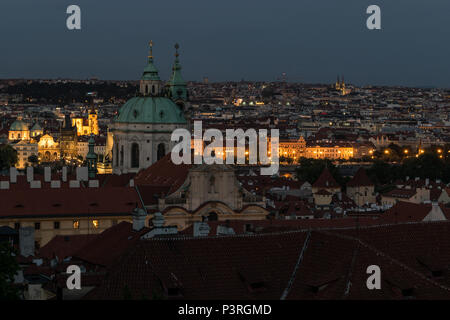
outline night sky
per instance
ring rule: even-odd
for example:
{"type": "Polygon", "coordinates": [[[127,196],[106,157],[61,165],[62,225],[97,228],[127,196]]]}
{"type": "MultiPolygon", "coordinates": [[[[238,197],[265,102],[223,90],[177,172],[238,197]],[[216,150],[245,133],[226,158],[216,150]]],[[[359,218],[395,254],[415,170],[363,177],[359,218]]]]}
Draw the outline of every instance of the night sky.
{"type": "Polygon", "coordinates": [[[163,80],[168,78],[173,61],[174,43],[179,42],[183,76],[187,80],[201,80],[205,75],[212,81],[237,80],[251,80],[274,81],[285,71],[289,81],[312,83],[332,83],[338,74],[344,74],[347,81],[359,85],[393,85],[450,87],[450,1],[446,0],[247,0],[174,0],[168,1],[128,0],[0,0],[0,78],[62,78],[139,79],[146,62],[149,40],[153,39],[155,63],[163,80]],[[69,31],[66,27],[66,8],[73,3],[81,7],[82,31],[69,31]],[[371,31],[366,28],[366,8],[373,3],[381,7],[382,30],[371,31]]]}

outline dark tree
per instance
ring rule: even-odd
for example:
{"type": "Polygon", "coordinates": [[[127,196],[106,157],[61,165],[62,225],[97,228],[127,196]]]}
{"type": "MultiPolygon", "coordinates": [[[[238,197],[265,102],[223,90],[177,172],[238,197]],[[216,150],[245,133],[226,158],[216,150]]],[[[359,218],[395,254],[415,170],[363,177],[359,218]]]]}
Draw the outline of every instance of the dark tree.
{"type": "Polygon", "coordinates": [[[17,152],[14,148],[9,145],[0,145],[0,170],[7,169],[10,167],[14,167],[18,160],[17,152]]]}
{"type": "Polygon", "coordinates": [[[0,300],[14,300],[19,299],[19,294],[18,290],[14,286],[14,277],[19,270],[19,265],[16,259],[17,254],[13,247],[11,246],[9,242],[4,241],[0,243],[0,300]]]}

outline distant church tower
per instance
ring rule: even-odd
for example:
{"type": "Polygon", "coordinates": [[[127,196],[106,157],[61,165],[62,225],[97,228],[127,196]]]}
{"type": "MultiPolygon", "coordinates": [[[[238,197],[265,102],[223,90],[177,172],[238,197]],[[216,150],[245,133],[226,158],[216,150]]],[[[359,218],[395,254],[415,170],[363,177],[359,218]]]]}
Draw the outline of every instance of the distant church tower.
{"type": "Polygon", "coordinates": [[[98,116],[94,106],[92,106],[88,116],[89,132],[90,130],[89,134],[97,135],[99,134],[98,121],[98,116]]]}
{"type": "Polygon", "coordinates": [[[113,172],[118,174],[132,172],[136,172],[149,166],[160,159],[172,149],[175,143],[170,140],[172,132],[178,128],[188,128],[188,122],[184,113],[188,105],[186,84],[180,74],[181,67],[178,60],[178,44],[176,48],[176,57],[171,78],[167,86],[163,87],[158,71],[154,65],[153,52],[153,42],[150,42],[150,52],[147,65],[140,80],[139,95],[130,99],[120,108],[118,116],[114,120],[109,129],[109,133],[113,140],[111,153],[113,172]]]}

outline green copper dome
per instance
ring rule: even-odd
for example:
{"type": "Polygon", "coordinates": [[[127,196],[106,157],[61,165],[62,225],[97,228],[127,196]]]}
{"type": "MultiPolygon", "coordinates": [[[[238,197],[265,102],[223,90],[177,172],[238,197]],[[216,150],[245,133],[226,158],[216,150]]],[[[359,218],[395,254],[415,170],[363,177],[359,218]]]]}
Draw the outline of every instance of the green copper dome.
{"type": "Polygon", "coordinates": [[[156,124],[161,123],[170,124],[174,123],[185,124],[186,122],[183,112],[173,101],[168,98],[162,97],[135,97],[126,102],[120,109],[119,114],[115,120],[115,122],[132,123],[143,123],[156,124]]]}
{"type": "Polygon", "coordinates": [[[20,120],[17,120],[13,122],[10,128],[11,131],[27,131],[29,130],[28,126],[24,121],[20,120]]]}
{"type": "Polygon", "coordinates": [[[36,122],[33,126],[32,125],[31,131],[40,131],[44,129],[39,125],[40,124],[36,122]]]}

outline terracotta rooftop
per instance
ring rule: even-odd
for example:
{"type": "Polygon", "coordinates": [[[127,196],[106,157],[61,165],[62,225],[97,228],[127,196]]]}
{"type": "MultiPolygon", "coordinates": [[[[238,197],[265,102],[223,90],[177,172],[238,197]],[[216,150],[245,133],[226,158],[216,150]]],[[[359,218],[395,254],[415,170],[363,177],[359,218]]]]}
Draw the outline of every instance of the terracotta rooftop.
{"type": "Polygon", "coordinates": [[[325,188],[323,189],[330,188],[338,188],[340,187],[334,178],[331,174],[328,168],[324,168],[324,169],[319,177],[314,183],[312,186],[314,188],[325,188]]]}
{"type": "Polygon", "coordinates": [[[374,186],[374,184],[369,178],[366,173],[365,169],[362,167],[360,167],[352,179],[347,183],[347,187],[367,186],[374,186]]]}
{"type": "Polygon", "coordinates": [[[329,230],[305,230],[278,232],[258,235],[239,235],[199,238],[180,236],[138,241],[125,252],[109,270],[101,285],[88,295],[88,299],[124,299],[125,288],[133,299],[151,298],[182,299],[388,299],[450,299],[450,226],[449,222],[429,223],[415,223],[329,230]],[[382,277],[381,290],[368,290],[366,284],[368,276],[366,270],[371,264],[381,267],[382,277]]]}

